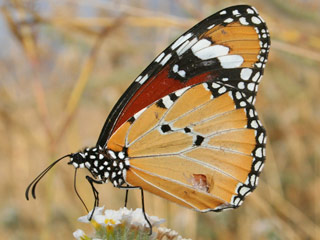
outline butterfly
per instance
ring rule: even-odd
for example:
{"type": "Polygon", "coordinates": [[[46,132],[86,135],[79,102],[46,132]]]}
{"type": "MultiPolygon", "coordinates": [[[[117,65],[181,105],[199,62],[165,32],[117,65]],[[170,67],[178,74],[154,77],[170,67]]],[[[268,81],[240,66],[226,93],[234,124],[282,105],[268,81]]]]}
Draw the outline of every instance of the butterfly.
{"type": "MultiPolygon", "coordinates": [[[[224,9],[205,19],[183,34],[161,53],[154,60],[133,82],[114,106],[105,123],[95,146],[65,156],[55,161],[36,178],[27,188],[25,198],[29,199],[30,189],[35,199],[35,188],[42,177],[60,160],[69,157],[69,163],[77,169],[86,168],[91,175],[86,177],[92,188],[95,199],[94,207],[99,205],[99,197],[94,185],[110,182],[116,187],[128,190],[136,188],[141,190],[143,212],[145,215],[143,195],[144,190],[181,205],[201,212],[216,211],[239,207],[247,196],[256,188],[265,159],[266,132],[258,118],[254,105],[259,84],[267,61],[270,45],[270,36],[265,23],[254,7],[242,5],[224,9]]],[[[147,223],[151,226],[146,216],[147,223]]]]}

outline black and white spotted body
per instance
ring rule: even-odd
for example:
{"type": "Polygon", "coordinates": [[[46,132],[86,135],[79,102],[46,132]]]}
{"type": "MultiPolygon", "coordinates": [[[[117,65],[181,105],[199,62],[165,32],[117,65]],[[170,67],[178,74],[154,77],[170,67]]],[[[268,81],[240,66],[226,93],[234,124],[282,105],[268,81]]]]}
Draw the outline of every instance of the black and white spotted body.
{"type": "Polygon", "coordinates": [[[126,177],[126,173],[130,166],[126,151],[117,152],[99,147],[94,147],[92,148],[86,148],[82,151],[71,155],[69,164],[74,166],[76,168],[85,168],[89,170],[93,177],[102,183],[107,183],[109,180],[116,188],[124,184],[126,177]]]}

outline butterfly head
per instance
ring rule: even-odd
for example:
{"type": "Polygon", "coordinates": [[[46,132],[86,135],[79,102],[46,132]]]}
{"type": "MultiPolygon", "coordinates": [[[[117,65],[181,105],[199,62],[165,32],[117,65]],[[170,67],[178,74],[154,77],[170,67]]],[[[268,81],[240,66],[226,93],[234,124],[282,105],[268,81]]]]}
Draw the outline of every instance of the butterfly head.
{"type": "Polygon", "coordinates": [[[76,153],[71,154],[70,156],[70,160],[67,164],[72,165],[77,169],[78,168],[86,168],[90,171],[92,170],[92,166],[100,164],[103,162],[108,162],[110,161],[110,157],[104,152],[102,147],[98,147],[88,148],[84,148],[83,150],[76,153]]]}
{"type": "Polygon", "coordinates": [[[76,168],[83,168],[84,166],[85,160],[86,158],[84,154],[85,153],[79,152],[73,154],[71,154],[70,159],[71,160],[67,163],[70,165],[72,165],[76,168]]]}
{"type": "Polygon", "coordinates": [[[92,162],[97,159],[99,158],[99,152],[101,152],[102,148],[100,147],[96,147],[92,148],[86,148],[76,153],[71,154],[70,157],[69,165],[73,165],[76,169],[78,168],[82,168],[86,167],[88,168],[90,167],[92,162]]]}

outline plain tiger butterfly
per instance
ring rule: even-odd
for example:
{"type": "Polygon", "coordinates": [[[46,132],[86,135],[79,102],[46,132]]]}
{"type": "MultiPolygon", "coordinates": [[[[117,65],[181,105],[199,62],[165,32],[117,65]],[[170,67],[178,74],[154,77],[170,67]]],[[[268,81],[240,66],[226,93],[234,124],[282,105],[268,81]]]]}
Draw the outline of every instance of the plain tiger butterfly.
{"type": "Polygon", "coordinates": [[[93,185],[111,182],[114,187],[128,189],[137,188],[141,190],[142,200],[142,208],[144,213],[143,189],[168,200],[201,212],[216,211],[239,207],[247,195],[256,188],[265,159],[266,132],[258,118],[254,105],[258,88],[268,56],[270,45],[270,36],[264,21],[252,6],[240,5],[224,9],[203,20],[181,36],[159,55],[155,59],[134,81],[118,101],[108,116],[95,146],[75,153],[69,154],[57,160],[41,173],[26,189],[26,198],[29,199],[30,188],[35,199],[35,189],[39,181],[57,162],[66,157],[70,158],[69,164],[74,166],[76,170],[85,167],[93,176],[87,176],[95,197],[94,208],[99,204],[98,192],[93,185]]]}

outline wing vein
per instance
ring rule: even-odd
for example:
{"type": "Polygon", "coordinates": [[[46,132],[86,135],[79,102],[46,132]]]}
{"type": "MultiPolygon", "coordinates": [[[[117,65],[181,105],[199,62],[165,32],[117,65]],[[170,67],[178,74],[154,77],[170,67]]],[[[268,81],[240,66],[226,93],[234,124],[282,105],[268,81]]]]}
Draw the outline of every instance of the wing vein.
{"type": "MultiPolygon", "coordinates": [[[[132,168],[140,171],[155,177],[157,177],[163,180],[165,180],[176,184],[186,188],[191,189],[197,192],[208,195],[208,196],[213,197],[225,203],[229,203],[215,195],[210,194],[204,191],[201,191],[201,192],[196,188],[194,188],[186,184],[176,180],[155,174],[150,172],[143,169],[141,169],[135,166],[131,166],[132,168]]],[[[145,179],[133,170],[131,170],[134,174],[147,183],[158,189],[163,192],[178,199],[183,202],[191,206],[195,209],[199,210],[192,204],[179,197],[174,194],[167,191],[159,187],[145,179]]]]}

